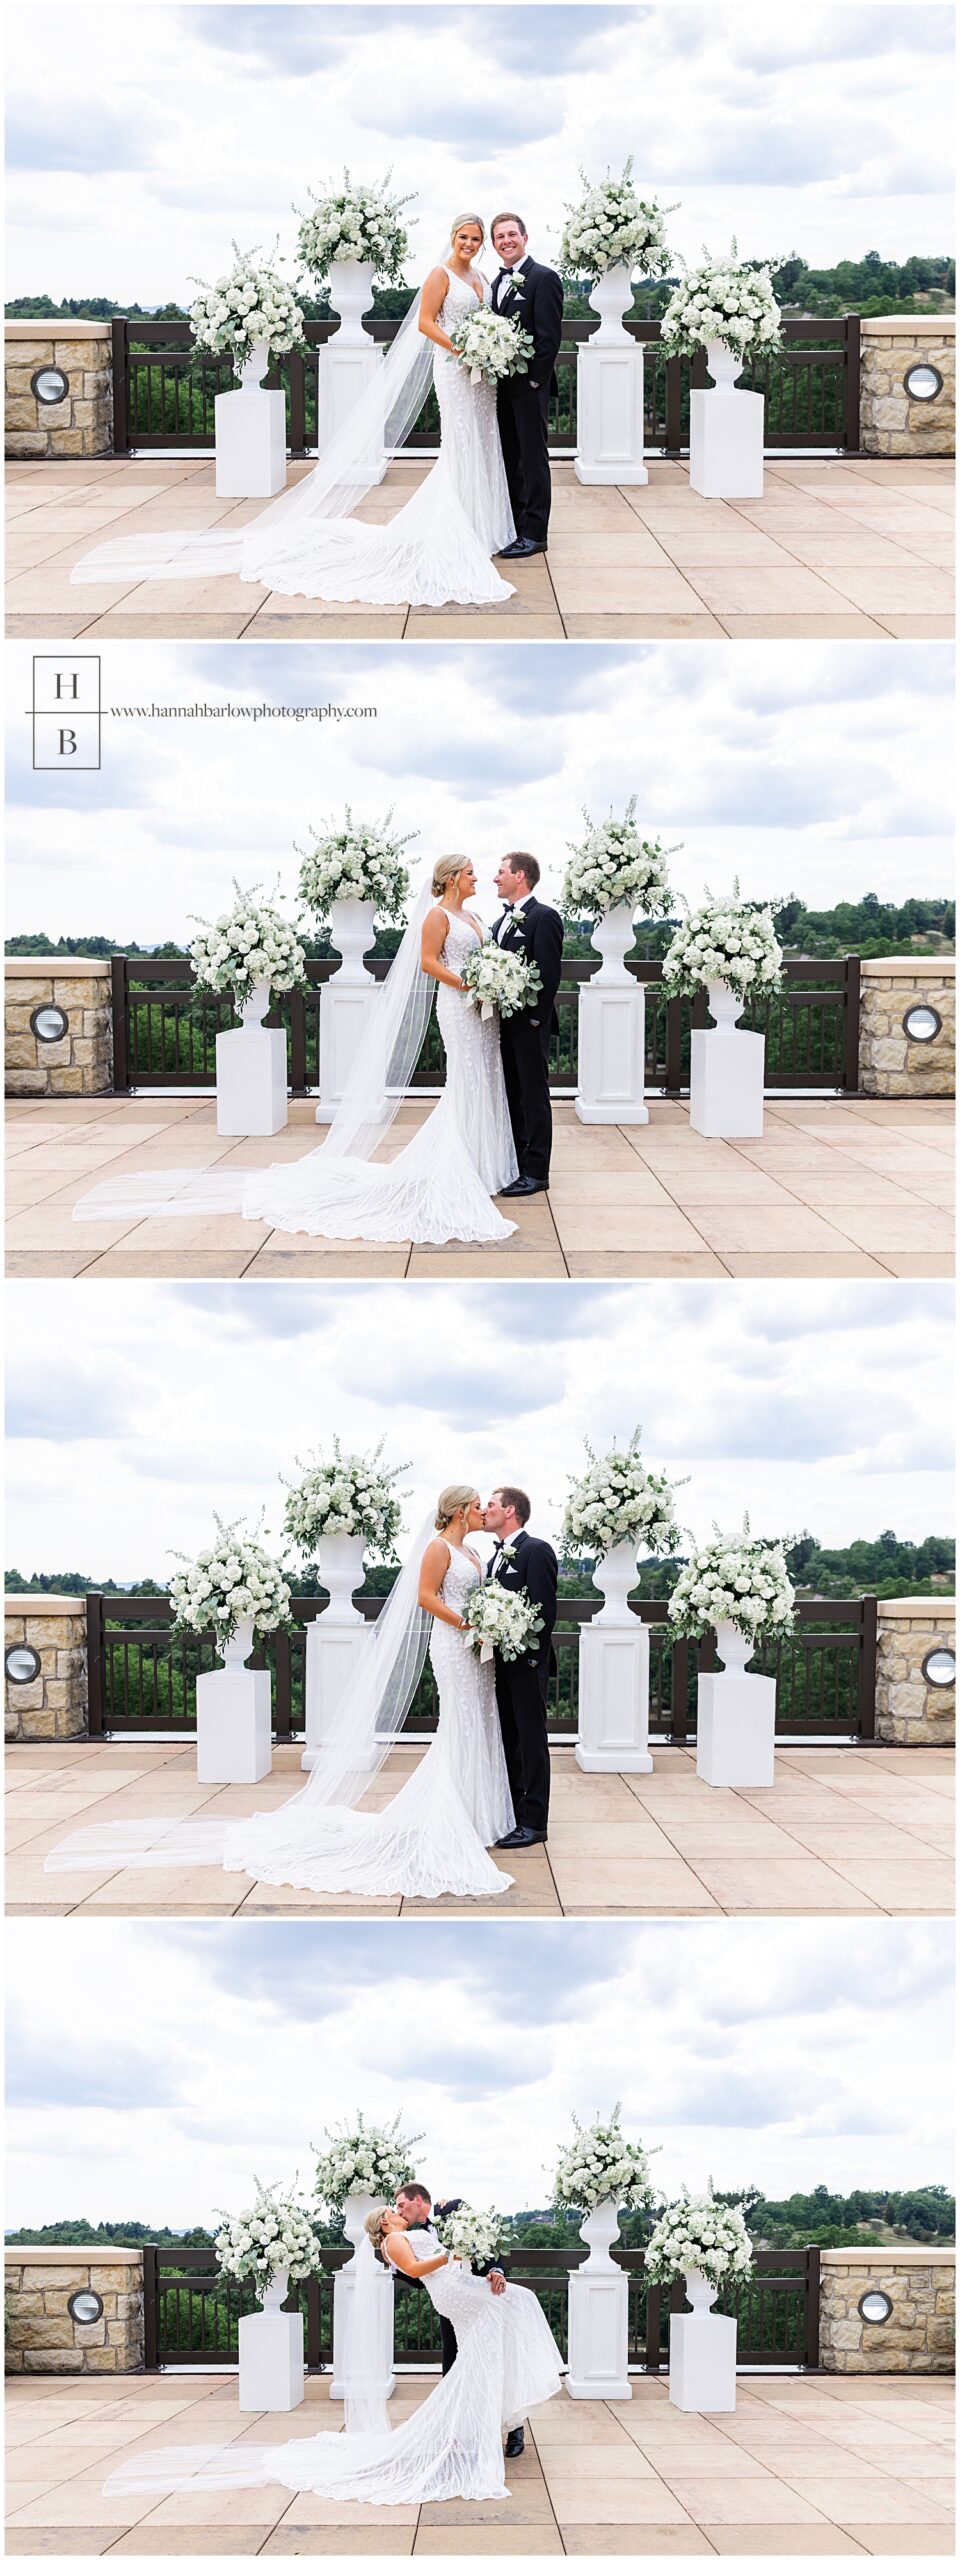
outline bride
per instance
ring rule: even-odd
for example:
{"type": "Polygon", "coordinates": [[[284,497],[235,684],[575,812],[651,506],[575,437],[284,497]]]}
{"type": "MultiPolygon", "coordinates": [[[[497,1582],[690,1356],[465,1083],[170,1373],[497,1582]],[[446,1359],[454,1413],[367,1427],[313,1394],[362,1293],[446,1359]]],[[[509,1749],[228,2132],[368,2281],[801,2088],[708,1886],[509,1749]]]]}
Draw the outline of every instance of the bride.
{"type": "Polygon", "coordinates": [[[384,2386],[366,2384],[351,2398],[351,2380],[346,2379],[346,2430],[263,2446],[185,2446],[139,2455],[107,2478],[104,2494],[129,2496],[137,2489],[201,2491],[282,2483],[294,2490],[377,2505],[421,2504],[442,2499],[507,2499],[502,2433],[521,2423],[529,2410],[559,2392],[564,2361],[534,2294],[509,2282],[500,2294],[439,2248],[435,2231],[405,2225],[394,2208],[379,2208],[368,2215],[356,2265],[344,2366],[347,2376],[375,2371],[380,2282],[374,2253],[395,2270],[423,2284],[434,2307],[455,2327],[457,2360],[421,2405],[396,2430],[389,2430],[384,2386]]]}
{"type": "Polygon", "coordinates": [[[376,374],[307,475],[266,508],[251,524],[209,530],[125,536],[85,555],[72,569],[72,583],[230,575],[278,593],[383,606],[482,605],[503,602],[514,592],[490,558],[516,536],[498,430],[495,386],[471,382],[453,347],[451,332],[476,305],[490,300],[490,286],[476,265],[486,233],[480,217],[465,214],[453,223],[447,257],[431,270],[376,374]],[[440,457],[407,502],[386,523],[358,521],[354,511],[383,476],[384,463],[400,451],[428,393],[432,376],[442,422],[440,457]]]}
{"type": "Polygon", "coordinates": [[[213,1169],[196,1175],[183,1167],[113,1178],[80,1197],[73,1215],[80,1221],[136,1211],[143,1216],[237,1214],[284,1232],[386,1243],[432,1244],[500,1242],[517,1230],[494,1206],[491,1196],[513,1181],[518,1169],[505,1088],[496,1015],[485,1021],[468,997],[460,971],[467,950],[484,939],[482,924],[467,906],[477,887],[474,865],[453,854],[440,857],[402,940],[383,993],[377,996],[371,1025],[324,1142],[304,1157],[259,1169],[213,1169]],[[440,1101],[406,1145],[388,1162],[371,1161],[403,1101],[427,1028],[435,984],[438,1023],[446,1056],[446,1079],[440,1101]]]}
{"type": "Polygon", "coordinates": [[[464,1643],[463,1601],[483,1569],[467,1538],[485,1525],[478,1493],[456,1484],[441,1493],[429,1542],[426,1522],[364,1647],[363,1658],[339,1705],[335,1733],[323,1741],[307,1784],[278,1809],[239,1822],[109,1823],[70,1835],[49,1851],[48,1871],[213,1865],[257,1879],[337,1895],[484,1898],[506,1892],[515,1880],[498,1869],[487,1850],[515,1827],[496,1700],[494,1667],[464,1643]],[[421,1762],[389,1802],[376,1811],[359,1810],[414,1697],[428,1649],[438,1692],[439,1726],[421,1762]]]}

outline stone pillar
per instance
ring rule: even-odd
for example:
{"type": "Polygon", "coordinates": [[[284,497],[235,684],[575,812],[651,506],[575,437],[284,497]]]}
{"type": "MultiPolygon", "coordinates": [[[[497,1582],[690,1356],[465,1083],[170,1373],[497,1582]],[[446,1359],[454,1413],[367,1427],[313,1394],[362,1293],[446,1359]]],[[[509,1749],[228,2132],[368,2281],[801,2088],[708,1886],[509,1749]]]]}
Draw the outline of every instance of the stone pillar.
{"type": "Polygon", "coordinates": [[[7,457],[21,459],[104,456],[113,452],[113,404],[112,323],[83,319],[5,320],[5,424],[7,457]],[[55,368],[66,377],[67,389],[54,404],[39,400],[33,387],[37,375],[55,368]]]}
{"type": "Polygon", "coordinates": [[[950,2373],[954,2370],[955,2249],[894,2247],[889,2248],[825,2250],[821,2258],[820,2321],[820,2367],[830,2373],[950,2373]],[[884,2294],[892,2305],[888,2317],[876,2321],[866,2320],[859,2306],[869,2294],[884,2294]]]}
{"type": "Polygon", "coordinates": [[[29,1648],[39,1657],[40,1668],[34,1680],[21,1683],[5,1677],[5,1727],[7,1741],[72,1741],[86,1736],[88,1699],[85,1598],[44,1594],[8,1594],[5,1603],[5,1658],[13,1646],[29,1648]]]}
{"type": "Polygon", "coordinates": [[[951,457],[955,450],[955,314],[933,313],[861,318],[861,447],[864,454],[888,457],[951,457]],[[933,368],[942,377],[943,388],[929,400],[911,397],[905,386],[905,375],[918,364],[933,368]]]}
{"type": "Polygon", "coordinates": [[[13,2373],[64,2374],[134,2373],[144,2370],[144,2288],[142,2251],[122,2248],[15,2245],[6,2247],[6,2370],[13,2373]],[[103,2316],[91,2322],[78,2322],[69,2307],[74,2296],[88,2291],[100,2296],[103,2316]]]}
{"type": "Polygon", "coordinates": [[[8,957],[5,962],[5,1090],[9,1096],[24,1097],[107,1094],[113,1087],[113,1045],[110,961],[58,956],[47,959],[8,957]],[[66,1028],[60,1038],[44,1040],[33,1026],[37,1015],[54,1007],[66,1015],[66,1028]]]}
{"type": "Polygon", "coordinates": [[[927,1597],[878,1601],[876,1732],[878,1741],[898,1744],[951,1746],[955,1740],[955,1686],[939,1686],[924,1676],[923,1662],[936,1651],[954,1652],[956,1606],[954,1598],[927,1597]]]}
{"type": "Polygon", "coordinates": [[[955,1090],[955,959],[939,955],[862,959],[859,1052],[860,1091],[864,1096],[950,1098],[955,1090]],[[928,1038],[911,1037],[904,1026],[906,1015],[921,1007],[938,1015],[941,1027],[928,1038]]]}

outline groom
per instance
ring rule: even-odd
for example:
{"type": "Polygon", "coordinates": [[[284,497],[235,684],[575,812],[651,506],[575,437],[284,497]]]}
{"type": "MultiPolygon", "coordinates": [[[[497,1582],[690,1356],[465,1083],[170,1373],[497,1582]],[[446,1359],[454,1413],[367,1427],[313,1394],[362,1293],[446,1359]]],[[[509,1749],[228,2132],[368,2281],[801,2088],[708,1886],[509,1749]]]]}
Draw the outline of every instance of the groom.
{"type": "MultiPolygon", "coordinates": [[[[416,2182],[410,2182],[399,2189],[394,2197],[395,2208],[407,2228],[420,2227],[433,2231],[432,2202],[428,2189],[416,2182]]],[[[453,2324],[441,2313],[440,2319],[442,2375],[448,2374],[457,2358],[457,2342],[453,2324]]],[[[505,2455],[511,2459],[524,2451],[524,2429],[522,2424],[508,2432],[505,2445],[505,2455]]],[[[495,2295],[506,2290],[506,2279],[501,2262],[496,2259],[484,2271],[495,2295]]],[[[454,2198],[438,2202],[437,2209],[441,2213],[455,2210],[462,2200],[454,2198]]],[[[413,2286],[418,2281],[395,2270],[395,2281],[413,2286]]]]}
{"type": "Polygon", "coordinates": [[[528,372],[508,377],[497,388],[498,423],[516,537],[497,556],[511,560],[546,551],[551,495],[547,426],[550,396],[557,389],[555,363],[562,336],[563,288],[559,274],[530,257],[526,227],[515,213],[500,213],[491,224],[491,242],[502,263],[491,293],[494,310],[515,321],[532,337],[534,350],[528,372]]]}
{"type": "Polygon", "coordinates": [[[546,1841],[550,1787],[547,1705],[549,1677],[556,1665],[552,1639],[557,1613],[557,1557],[546,1541],[528,1534],[530,1500],[519,1487],[504,1486],[490,1496],[484,1515],[484,1528],[493,1532],[497,1543],[486,1577],[500,1582],[506,1589],[524,1591],[540,1613],[543,1625],[537,1652],[509,1662],[497,1655],[495,1669],[496,1693],[515,1828],[495,1845],[511,1851],[546,1841]]]}
{"type": "Polygon", "coordinates": [[[541,870],[534,856],[520,852],[505,855],[494,883],[504,903],[501,917],[493,928],[493,939],[504,949],[515,951],[537,967],[542,985],[536,1004],[502,1019],[500,1035],[501,1059],[519,1170],[500,1196],[521,1197],[548,1189],[552,1139],[552,1119],[549,1083],[550,1038],[560,1030],[555,1002],[561,974],[564,926],[560,914],[535,896],[541,870]]]}

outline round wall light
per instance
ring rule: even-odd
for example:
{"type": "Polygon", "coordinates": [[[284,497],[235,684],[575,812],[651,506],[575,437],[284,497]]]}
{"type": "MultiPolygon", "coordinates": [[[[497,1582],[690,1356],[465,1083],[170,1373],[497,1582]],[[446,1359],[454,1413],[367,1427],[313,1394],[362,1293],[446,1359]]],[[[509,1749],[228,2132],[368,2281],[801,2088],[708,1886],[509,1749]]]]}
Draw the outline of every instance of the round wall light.
{"type": "Polygon", "coordinates": [[[928,362],[919,362],[909,367],[902,381],[909,399],[925,403],[933,401],[943,389],[943,377],[935,366],[928,362]]]}
{"type": "Polygon", "coordinates": [[[58,1042],[66,1036],[69,1026],[69,1017],[59,1005],[47,1004],[36,1008],[30,1018],[30,1025],[38,1041],[45,1044],[58,1042]]]}
{"type": "Polygon", "coordinates": [[[880,2325],[891,2316],[893,2308],[892,2300],[886,2293],[878,2290],[870,2290],[859,2300],[858,2309],[861,2318],[869,2325],[880,2325]]]}
{"type": "Polygon", "coordinates": [[[31,389],[39,405],[59,405],[68,397],[70,388],[69,379],[60,367],[47,365],[38,369],[31,378],[31,389]]]}
{"type": "Polygon", "coordinates": [[[942,1018],[932,1005],[918,1004],[909,1008],[902,1019],[902,1027],[910,1041],[927,1045],[937,1037],[942,1027],[942,1018]]]}
{"type": "Polygon", "coordinates": [[[80,2290],[68,2298],[68,2313],[77,2325],[87,2326],[96,2324],[103,2318],[104,2308],[102,2298],[94,2290],[80,2290]]]}
{"type": "Polygon", "coordinates": [[[34,1647],[26,1644],[13,1644],[5,1653],[5,1676],[12,1685],[26,1685],[35,1681],[41,1673],[41,1660],[34,1647]]]}
{"type": "Polygon", "coordinates": [[[944,1689],[955,1685],[956,1671],[956,1660],[954,1652],[946,1646],[939,1646],[929,1651],[922,1664],[922,1675],[929,1685],[944,1689]]]}

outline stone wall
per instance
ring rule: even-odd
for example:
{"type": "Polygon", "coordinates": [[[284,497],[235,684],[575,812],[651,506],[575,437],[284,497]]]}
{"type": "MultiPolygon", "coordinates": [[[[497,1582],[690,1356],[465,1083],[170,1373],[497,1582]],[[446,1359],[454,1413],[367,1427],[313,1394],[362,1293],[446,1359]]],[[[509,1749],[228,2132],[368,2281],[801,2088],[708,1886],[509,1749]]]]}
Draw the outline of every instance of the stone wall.
{"type": "Polygon", "coordinates": [[[144,2305],[143,2260],[141,2251],[105,2247],[92,2254],[81,2248],[6,2246],[6,2371],[14,2373],[89,2374],[139,2372],[144,2368],[144,2305]],[[73,2295],[92,2289],[103,2302],[103,2318],[89,2324],[74,2321],[68,2306],[73,2295]]]}
{"type": "Polygon", "coordinates": [[[67,1741],[81,1739],[87,1731],[87,1699],[86,1608],[84,1598],[43,1595],[7,1595],[5,1606],[5,1656],[13,1645],[30,1645],[40,1657],[40,1673],[34,1681],[20,1685],[5,1677],[5,1725],[7,1741],[67,1741]]]}
{"type": "Polygon", "coordinates": [[[956,1606],[954,1598],[903,1599],[879,1601],[876,1696],[876,1733],[879,1741],[916,1745],[952,1745],[955,1740],[955,1687],[940,1688],[923,1678],[922,1661],[938,1647],[953,1652],[956,1639],[956,1606]]]}
{"type": "Polygon", "coordinates": [[[955,960],[939,955],[925,958],[914,956],[862,960],[859,1054],[860,1090],[865,1095],[881,1097],[920,1096],[949,1098],[955,1092],[955,960]],[[913,1006],[928,1005],[940,1016],[942,1028],[929,1042],[909,1038],[903,1026],[905,1015],[913,1006]]]}
{"type": "Polygon", "coordinates": [[[821,2262],[820,2325],[820,2369],[836,2373],[890,2372],[949,2373],[954,2369],[955,2325],[955,2253],[953,2249],[889,2249],[824,2251],[821,2262]],[[880,2323],[865,2322],[858,2307],[864,2296],[874,2290],[886,2294],[893,2306],[890,2316],[880,2323]]]}
{"type": "Polygon", "coordinates": [[[5,325],[5,419],[7,456],[20,459],[101,456],[113,451],[112,324],[83,319],[50,321],[7,321],[5,325]],[[69,387],[65,398],[51,405],[39,401],[30,385],[38,371],[56,365],[67,377],[69,387]]]}
{"type": "Polygon", "coordinates": [[[113,1054],[110,962],[83,958],[23,959],[12,957],[5,961],[5,1090],[16,1097],[104,1094],[112,1090],[113,1054]],[[59,1005],[69,1020],[64,1038],[50,1042],[40,1040],[31,1026],[31,1018],[39,1007],[59,1005]]]}
{"type": "Polygon", "coordinates": [[[866,318],[861,321],[861,443],[864,453],[888,457],[953,456],[956,430],[955,317],[951,314],[866,318]],[[943,390],[929,401],[909,397],[903,378],[913,365],[921,363],[932,365],[943,379],[943,390]]]}

